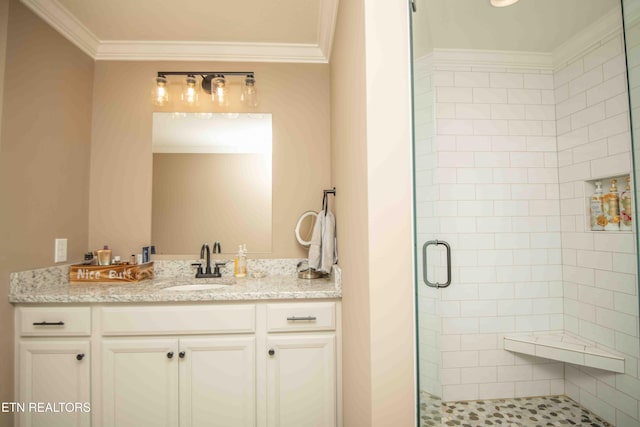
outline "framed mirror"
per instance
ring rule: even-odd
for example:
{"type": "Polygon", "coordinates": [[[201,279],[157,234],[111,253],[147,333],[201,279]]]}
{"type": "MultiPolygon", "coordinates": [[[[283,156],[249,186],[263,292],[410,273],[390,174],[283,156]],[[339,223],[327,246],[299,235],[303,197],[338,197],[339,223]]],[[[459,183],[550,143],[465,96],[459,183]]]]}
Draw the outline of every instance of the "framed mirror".
{"type": "Polygon", "coordinates": [[[267,253],[272,251],[272,114],[228,113],[174,113],[154,112],[152,139],[153,165],[152,216],[152,241],[159,255],[182,255],[198,253],[203,243],[221,242],[222,253],[236,253],[239,244],[246,244],[249,253],[267,253]]]}

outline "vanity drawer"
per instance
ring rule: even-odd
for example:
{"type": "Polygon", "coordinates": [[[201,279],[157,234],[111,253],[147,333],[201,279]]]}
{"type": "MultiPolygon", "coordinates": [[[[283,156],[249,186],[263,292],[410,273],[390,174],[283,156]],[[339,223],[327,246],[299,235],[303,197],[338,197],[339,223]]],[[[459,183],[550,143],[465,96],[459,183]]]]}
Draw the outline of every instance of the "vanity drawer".
{"type": "Polygon", "coordinates": [[[253,333],[255,329],[255,306],[251,304],[238,305],[202,306],[203,305],[171,306],[105,307],[100,309],[100,320],[102,335],[108,336],[129,335],[213,334],[220,333],[253,333]]]}
{"type": "Polygon", "coordinates": [[[293,303],[271,304],[267,304],[267,318],[268,332],[305,331],[335,330],[335,302],[305,302],[303,303],[293,303]]]}
{"type": "Polygon", "coordinates": [[[90,307],[17,307],[17,314],[19,333],[22,336],[87,336],[91,335],[91,311],[90,307]]]}

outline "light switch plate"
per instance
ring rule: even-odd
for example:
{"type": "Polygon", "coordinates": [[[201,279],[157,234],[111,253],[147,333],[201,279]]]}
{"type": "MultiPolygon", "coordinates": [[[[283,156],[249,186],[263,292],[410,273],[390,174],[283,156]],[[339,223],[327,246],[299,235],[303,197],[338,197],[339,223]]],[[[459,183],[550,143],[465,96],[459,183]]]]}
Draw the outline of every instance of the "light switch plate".
{"type": "Polygon", "coordinates": [[[58,263],[59,262],[67,262],[67,238],[56,238],[55,243],[54,262],[58,263]]]}

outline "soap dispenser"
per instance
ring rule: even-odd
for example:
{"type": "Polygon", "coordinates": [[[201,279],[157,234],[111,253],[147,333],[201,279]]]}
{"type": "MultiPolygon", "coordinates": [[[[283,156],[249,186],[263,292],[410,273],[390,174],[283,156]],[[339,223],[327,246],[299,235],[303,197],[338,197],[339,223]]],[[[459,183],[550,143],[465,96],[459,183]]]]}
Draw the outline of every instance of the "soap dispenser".
{"type": "Polygon", "coordinates": [[[606,218],[605,218],[603,210],[603,192],[601,182],[597,181],[595,184],[596,188],[590,200],[590,222],[592,231],[601,231],[605,229],[606,218]]]}
{"type": "Polygon", "coordinates": [[[617,179],[612,179],[609,191],[604,195],[603,208],[606,219],[605,231],[620,231],[619,223],[620,221],[619,208],[619,197],[618,190],[616,186],[617,179]]]}
{"type": "Polygon", "coordinates": [[[235,263],[234,273],[235,277],[246,277],[246,246],[239,245],[238,252],[235,258],[235,263]]]}
{"type": "Polygon", "coordinates": [[[620,230],[628,231],[632,230],[632,205],[633,207],[632,198],[632,194],[630,186],[631,186],[630,181],[631,179],[629,175],[626,179],[626,185],[624,191],[621,192],[620,197],[620,230]]]}

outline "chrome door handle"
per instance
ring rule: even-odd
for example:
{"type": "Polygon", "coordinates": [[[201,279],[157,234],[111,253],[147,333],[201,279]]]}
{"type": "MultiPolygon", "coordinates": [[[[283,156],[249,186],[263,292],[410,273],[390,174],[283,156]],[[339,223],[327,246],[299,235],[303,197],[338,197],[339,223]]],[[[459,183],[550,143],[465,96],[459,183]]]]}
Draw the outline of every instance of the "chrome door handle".
{"type": "Polygon", "coordinates": [[[316,316],[304,316],[306,317],[290,316],[292,317],[287,317],[287,321],[313,321],[317,320],[316,316]]]}
{"type": "Polygon", "coordinates": [[[440,288],[448,287],[451,283],[451,250],[450,246],[447,242],[435,239],[437,240],[427,241],[423,246],[423,280],[426,285],[431,287],[440,288]],[[432,245],[441,245],[445,246],[446,250],[447,279],[445,283],[434,283],[429,281],[427,275],[427,248],[432,245]]]}

